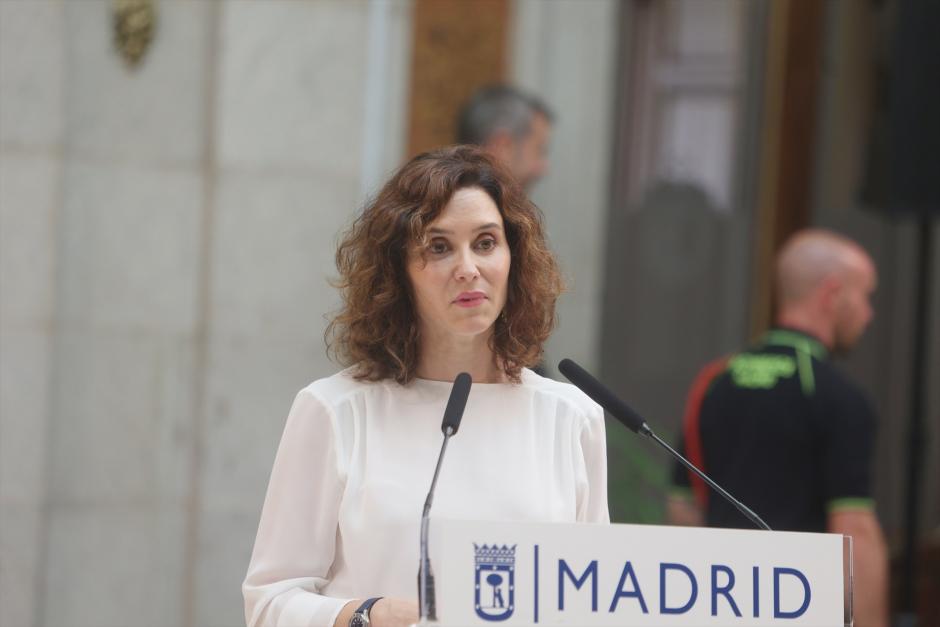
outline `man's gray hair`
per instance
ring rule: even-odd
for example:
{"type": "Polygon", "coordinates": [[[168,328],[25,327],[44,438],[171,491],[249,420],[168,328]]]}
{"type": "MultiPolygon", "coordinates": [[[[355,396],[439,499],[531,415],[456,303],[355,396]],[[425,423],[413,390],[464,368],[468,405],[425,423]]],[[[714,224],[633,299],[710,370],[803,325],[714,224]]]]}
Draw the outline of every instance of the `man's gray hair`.
{"type": "Polygon", "coordinates": [[[552,122],[553,115],[546,105],[537,98],[508,85],[495,85],[480,89],[471,97],[463,107],[458,118],[457,143],[482,145],[498,131],[508,131],[515,139],[521,139],[530,132],[533,114],[540,113],[552,122]]]}

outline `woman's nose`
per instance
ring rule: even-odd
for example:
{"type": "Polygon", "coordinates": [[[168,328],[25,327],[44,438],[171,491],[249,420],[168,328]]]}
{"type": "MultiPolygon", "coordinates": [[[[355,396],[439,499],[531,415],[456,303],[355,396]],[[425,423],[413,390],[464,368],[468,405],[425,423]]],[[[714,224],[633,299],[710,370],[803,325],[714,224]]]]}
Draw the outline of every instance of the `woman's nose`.
{"type": "Polygon", "coordinates": [[[457,265],[455,269],[455,276],[458,280],[469,281],[479,276],[479,271],[473,255],[470,250],[460,252],[457,259],[457,265]]]}

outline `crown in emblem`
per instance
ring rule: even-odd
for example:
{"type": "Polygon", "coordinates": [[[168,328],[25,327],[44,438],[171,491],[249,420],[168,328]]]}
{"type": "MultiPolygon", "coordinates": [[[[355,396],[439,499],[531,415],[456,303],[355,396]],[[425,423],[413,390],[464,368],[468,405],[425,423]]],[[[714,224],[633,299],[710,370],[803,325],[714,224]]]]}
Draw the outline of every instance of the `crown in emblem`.
{"type": "Polygon", "coordinates": [[[491,565],[514,565],[516,544],[511,547],[506,545],[500,546],[495,544],[491,546],[485,544],[481,545],[474,543],[475,555],[475,559],[478,566],[480,563],[491,565]]]}

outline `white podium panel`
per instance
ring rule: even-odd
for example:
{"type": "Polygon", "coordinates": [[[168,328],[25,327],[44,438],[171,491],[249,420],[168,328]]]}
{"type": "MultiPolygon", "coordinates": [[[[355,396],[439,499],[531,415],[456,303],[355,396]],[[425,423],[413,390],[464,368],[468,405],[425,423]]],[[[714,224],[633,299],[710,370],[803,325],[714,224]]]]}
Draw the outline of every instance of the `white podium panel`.
{"type": "Polygon", "coordinates": [[[851,598],[851,548],[841,535],[634,525],[603,525],[480,522],[433,519],[430,528],[430,552],[435,580],[438,623],[451,627],[483,625],[561,625],[714,626],[718,625],[844,627],[852,622],[845,597],[851,598]]]}

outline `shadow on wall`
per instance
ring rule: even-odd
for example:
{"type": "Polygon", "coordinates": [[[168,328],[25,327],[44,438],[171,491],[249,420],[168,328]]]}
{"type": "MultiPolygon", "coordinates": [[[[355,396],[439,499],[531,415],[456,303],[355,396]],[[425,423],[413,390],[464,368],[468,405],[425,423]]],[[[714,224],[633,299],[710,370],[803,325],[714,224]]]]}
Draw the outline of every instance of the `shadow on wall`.
{"type": "MultiPolygon", "coordinates": [[[[605,324],[611,342],[606,343],[612,355],[604,361],[610,384],[643,414],[662,434],[677,433],[687,388],[699,366],[714,355],[708,329],[715,329],[720,310],[714,303],[715,289],[714,272],[723,266],[724,243],[727,230],[727,215],[714,206],[703,186],[689,182],[660,181],[649,187],[640,204],[621,215],[618,233],[624,233],[624,243],[614,270],[624,273],[618,281],[624,304],[613,308],[623,319],[605,324]]],[[[671,466],[669,460],[617,424],[608,429],[609,497],[612,519],[618,522],[663,523],[663,500],[668,489],[671,466]]]]}

